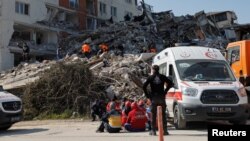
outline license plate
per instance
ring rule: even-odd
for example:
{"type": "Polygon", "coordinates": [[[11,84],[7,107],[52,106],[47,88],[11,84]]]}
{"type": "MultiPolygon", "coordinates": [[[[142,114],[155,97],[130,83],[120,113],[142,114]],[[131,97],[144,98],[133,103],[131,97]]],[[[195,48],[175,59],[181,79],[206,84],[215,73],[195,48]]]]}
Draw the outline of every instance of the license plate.
{"type": "Polygon", "coordinates": [[[219,113],[225,113],[232,112],[232,111],[231,107],[212,107],[212,112],[219,113]]]}
{"type": "Polygon", "coordinates": [[[21,118],[19,117],[12,117],[11,120],[11,122],[15,122],[20,121],[21,118]]]}

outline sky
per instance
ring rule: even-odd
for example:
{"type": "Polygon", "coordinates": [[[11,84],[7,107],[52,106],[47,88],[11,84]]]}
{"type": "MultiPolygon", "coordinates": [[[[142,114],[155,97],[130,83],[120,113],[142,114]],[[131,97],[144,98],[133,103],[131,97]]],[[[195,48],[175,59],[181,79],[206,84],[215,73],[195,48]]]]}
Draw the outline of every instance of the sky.
{"type": "Polygon", "coordinates": [[[236,14],[238,18],[238,23],[242,24],[246,23],[250,23],[250,0],[144,0],[145,2],[146,3],[152,5],[153,7],[154,12],[158,12],[163,11],[172,10],[175,16],[185,15],[189,14],[192,15],[197,12],[204,10],[207,14],[207,12],[226,11],[234,11],[236,14]]]}

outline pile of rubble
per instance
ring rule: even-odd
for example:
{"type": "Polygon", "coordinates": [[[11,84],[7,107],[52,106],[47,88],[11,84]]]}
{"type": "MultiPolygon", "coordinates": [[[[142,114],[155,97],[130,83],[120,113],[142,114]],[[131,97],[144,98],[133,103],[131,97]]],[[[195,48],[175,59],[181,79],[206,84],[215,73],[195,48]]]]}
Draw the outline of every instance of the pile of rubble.
{"type": "Polygon", "coordinates": [[[48,61],[50,60],[45,60],[42,62],[38,62],[38,61],[31,63],[22,63],[18,65],[18,66],[6,71],[2,71],[0,74],[0,84],[4,86],[5,89],[14,89],[23,87],[27,84],[36,80],[39,79],[39,75],[42,74],[40,73],[51,68],[51,66],[59,62],[63,62],[70,63],[80,61],[85,62],[88,60],[85,58],[80,58],[75,55],[70,56],[72,57],[66,57],[63,59],[58,61],[54,60],[48,61]]]}
{"type": "Polygon", "coordinates": [[[143,18],[139,21],[126,21],[117,23],[109,24],[103,27],[99,28],[93,32],[89,32],[78,35],[73,35],[66,38],[62,39],[59,46],[62,50],[62,55],[68,54],[72,54],[79,53],[84,42],[90,42],[92,53],[95,54],[99,49],[98,45],[104,42],[108,44],[110,48],[110,50],[115,52],[116,47],[119,45],[123,45],[126,53],[133,54],[137,54],[143,52],[148,49],[150,43],[154,42],[158,51],[160,51],[165,48],[175,46],[179,43],[186,43],[216,48],[223,50],[226,46],[229,41],[226,38],[222,33],[223,29],[219,28],[215,22],[208,18],[204,11],[199,12],[194,15],[179,16],[175,16],[171,11],[165,11],[167,12],[153,13],[152,17],[148,15],[143,18]]]}
{"type": "Polygon", "coordinates": [[[107,87],[106,92],[111,99],[114,94],[119,97],[140,98],[144,95],[141,88],[142,83],[147,75],[151,64],[146,63],[145,60],[151,60],[155,53],[143,53],[145,54],[137,55],[131,54],[127,54],[123,57],[112,54],[104,59],[102,58],[98,58],[94,57],[90,59],[84,58],[79,57],[75,54],[71,56],[68,56],[61,60],[55,61],[50,61],[46,60],[40,63],[39,62],[29,63],[31,64],[25,63],[21,64],[11,70],[6,71],[1,73],[0,84],[4,86],[5,89],[16,89],[24,87],[28,84],[34,82],[40,78],[44,71],[51,69],[53,69],[53,65],[60,63],[69,64],[73,64],[77,62],[81,62],[87,65],[96,77],[101,80],[105,80],[103,84],[108,83],[107,87]]]}
{"type": "Polygon", "coordinates": [[[123,98],[121,97],[126,97],[130,99],[140,99],[145,98],[143,94],[142,87],[142,82],[144,82],[149,73],[150,69],[151,62],[149,60],[156,54],[152,53],[146,53],[139,55],[127,54],[123,57],[117,56],[113,57],[108,60],[108,64],[104,67],[102,66],[104,66],[103,62],[101,62],[91,67],[92,72],[101,79],[106,78],[104,79],[108,79],[113,83],[110,83],[109,87],[105,90],[109,98],[112,98],[114,94],[118,97],[123,98]]]}
{"type": "Polygon", "coordinates": [[[124,57],[109,55],[106,54],[105,58],[94,58],[88,59],[79,57],[76,55],[69,56],[57,61],[44,61],[40,63],[38,62],[28,64],[28,63],[21,64],[17,67],[11,70],[1,74],[0,81],[0,85],[3,85],[5,89],[17,89],[22,88],[24,91],[22,96],[24,101],[25,115],[29,119],[39,116],[44,116],[42,114],[60,114],[68,110],[82,114],[86,114],[88,110],[89,102],[96,98],[107,97],[111,100],[115,95],[120,98],[126,97],[127,98],[136,100],[145,98],[142,89],[142,85],[148,75],[151,61],[150,61],[155,54],[153,53],[146,53],[139,55],[129,54],[125,54],[124,57]],[[63,102],[69,102],[65,105],[63,102]],[[63,108],[59,105],[64,105],[63,108]]]}
{"type": "Polygon", "coordinates": [[[164,39],[165,47],[171,47],[176,46],[176,43],[186,43],[210,47],[214,48],[223,49],[225,48],[228,42],[228,40],[222,35],[220,31],[224,29],[219,29],[215,22],[209,19],[204,11],[199,12],[194,15],[178,16],[174,16],[174,14],[170,11],[165,11],[167,12],[154,13],[153,16],[157,24],[159,36],[163,38],[164,39]]]}
{"type": "Polygon", "coordinates": [[[115,52],[117,48],[115,48],[119,45],[123,45],[124,49],[124,52],[128,54],[137,54],[143,52],[149,48],[147,48],[150,42],[156,42],[156,46],[158,50],[162,50],[163,44],[161,38],[157,36],[153,29],[152,25],[141,25],[140,22],[121,22],[119,23],[115,23],[108,26],[102,27],[93,32],[89,33],[84,33],[80,35],[74,35],[61,40],[61,41],[59,45],[61,47],[63,55],[68,54],[73,54],[78,53],[81,51],[81,47],[83,43],[87,41],[90,42],[91,48],[92,53],[95,54],[97,53],[99,49],[98,45],[102,43],[107,43],[111,52],[115,52]]]}

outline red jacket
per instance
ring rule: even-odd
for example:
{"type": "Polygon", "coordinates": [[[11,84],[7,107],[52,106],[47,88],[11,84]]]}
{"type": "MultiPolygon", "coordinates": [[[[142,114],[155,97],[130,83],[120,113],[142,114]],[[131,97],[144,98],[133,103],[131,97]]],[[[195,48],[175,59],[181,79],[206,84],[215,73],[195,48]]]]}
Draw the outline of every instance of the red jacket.
{"type": "MultiPolygon", "coordinates": [[[[120,111],[121,113],[120,105],[121,104],[117,102],[115,103],[116,105],[116,110],[120,111]]],[[[109,102],[106,107],[106,111],[109,112],[110,110],[110,103],[112,102],[109,102]]]]}
{"type": "Polygon", "coordinates": [[[135,108],[137,109],[134,109],[130,112],[128,116],[127,123],[130,123],[132,128],[137,129],[141,129],[146,128],[145,123],[146,125],[147,119],[145,112],[141,109],[139,108],[135,108]]]}
{"type": "Polygon", "coordinates": [[[124,126],[124,125],[127,121],[127,117],[128,117],[125,112],[124,110],[122,113],[122,126],[124,126]]]}

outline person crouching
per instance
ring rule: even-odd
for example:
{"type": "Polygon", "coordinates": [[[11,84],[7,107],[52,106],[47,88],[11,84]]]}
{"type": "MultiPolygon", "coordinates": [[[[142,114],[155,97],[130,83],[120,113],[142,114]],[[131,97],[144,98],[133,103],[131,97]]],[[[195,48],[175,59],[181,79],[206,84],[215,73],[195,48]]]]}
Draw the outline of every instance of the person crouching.
{"type": "Polygon", "coordinates": [[[144,112],[141,108],[139,108],[136,102],[133,102],[131,105],[132,111],[129,112],[127,121],[124,126],[127,131],[134,132],[140,132],[145,131],[146,127],[147,118],[145,114],[145,110],[144,112]]]}

